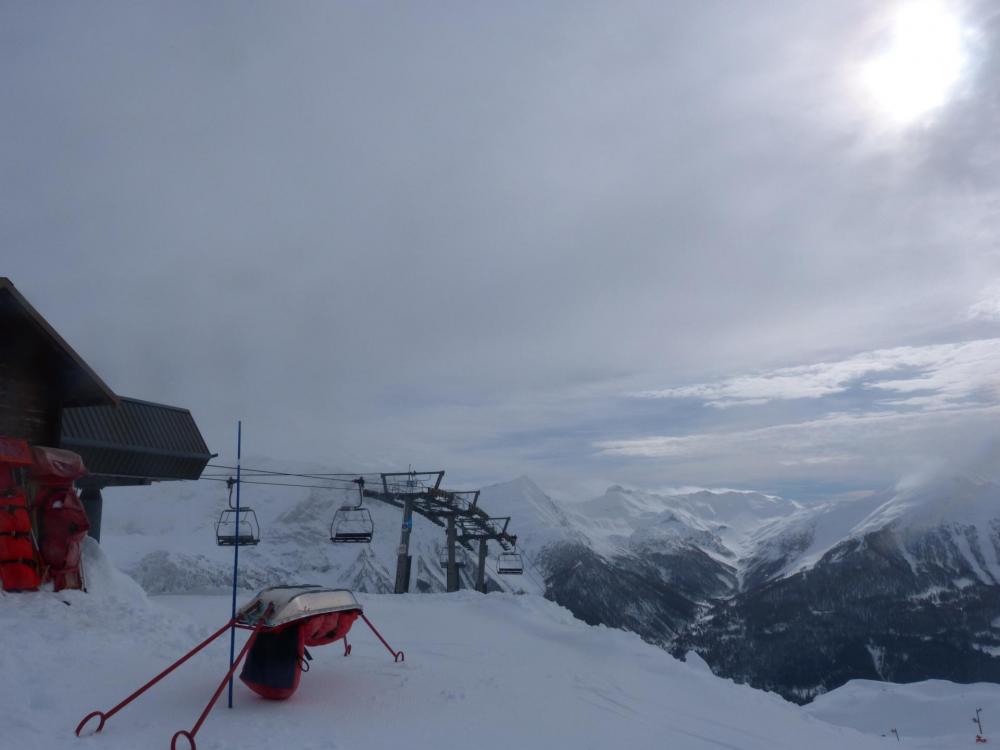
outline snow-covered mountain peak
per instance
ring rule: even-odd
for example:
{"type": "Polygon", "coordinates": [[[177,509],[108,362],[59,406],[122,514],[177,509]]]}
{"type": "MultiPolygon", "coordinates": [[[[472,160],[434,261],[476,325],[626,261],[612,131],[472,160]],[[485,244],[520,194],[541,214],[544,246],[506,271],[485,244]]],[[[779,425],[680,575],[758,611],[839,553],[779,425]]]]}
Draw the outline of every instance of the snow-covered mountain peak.
{"type": "Polygon", "coordinates": [[[974,569],[981,572],[984,565],[1000,579],[1000,561],[997,550],[1000,539],[1000,487],[992,482],[960,476],[954,476],[850,498],[841,498],[802,509],[769,527],[764,527],[756,539],[751,568],[766,570],[769,577],[789,575],[810,568],[837,546],[888,530],[904,551],[918,550],[930,536],[937,536],[942,543],[946,536],[951,539],[954,553],[969,561],[974,569]]]}
{"type": "Polygon", "coordinates": [[[689,492],[657,493],[614,485],[599,497],[572,506],[574,517],[596,545],[606,548],[632,548],[648,549],[662,544],[670,548],[685,544],[694,544],[732,559],[744,556],[762,528],[802,510],[799,503],[763,493],[728,490],[696,490],[689,492]]]}
{"type": "Polygon", "coordinates": [[[563,508],[551,498],[530,478],[522,476],[513,480],[488,486],[481,490],[479,504],[495,516],[511,516],[509,531],[518,536],[520,546],[527,549],[537,549],[554,542],[579,539],[579,532],[563,508]]]}
{"type": "Polygon", "coordinates": [[[890,524],[901,530],[918,530],[955,525],[987,525],[1000,513],[1000,486],[992,482],[963,476],[953,476],[932,481],[920,486],[904,488],[894,493],[880,506],[856,529],[856,533],[862,533],[872,528],[880,528],[890,524]]]}

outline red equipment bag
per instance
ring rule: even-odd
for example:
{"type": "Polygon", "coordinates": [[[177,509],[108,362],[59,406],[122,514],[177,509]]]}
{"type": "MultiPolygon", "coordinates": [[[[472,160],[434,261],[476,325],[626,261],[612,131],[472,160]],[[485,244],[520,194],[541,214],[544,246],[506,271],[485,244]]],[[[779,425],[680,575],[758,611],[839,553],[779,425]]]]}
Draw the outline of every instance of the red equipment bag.
{"type": "Polygon", "coordinates": [[[50,488],[40,491],[43,498],[40,504],[42,536],[40,550],[56,591],[68,588],[83,588],[83,582],[80,567],[83,541],[90,527],[85,510],[75,490],[71,488],[50,488]]]}
{"type": "Polygon", "coordinates": [[[90,527],[85,510],[73,486],[74,480],[86,474],[86,469],[79,455],[71,451],[34,445],[32,449],[33,463],[31,469],[32,478],[37,487],[35,497],[40,533],[40,551],[47,568],[47,578],[52,580],[56,591],[68,588],[84,588],[80,566],[83,540],[90,527]]]}
{"type": "Polygon", "coordinates": [[[361,611],[355,610],[316,615],[305,620],[291,623],[282,627],[261,631],[249,652],[239,678],[252,690],[264,698],[271,700],[285,700],[297,691],[302,671],[308,671],[308,661],[310,657],[304,647],[329,644],[345,637],[361,611]]]}
{"type": "Polygon", "coordinates": [[[69,450],[38,446],[34,446],[31,450],[33,459],[31,473],[33,478],[40,483],[62,486],[71,486],[73,481],[85,475],[87,471],[79,455],[69,450]]]}
{"type": "Polygon", "coordinates": [[[296,622],[281,628],[260,631],[257,638],[249,652],[239,678],[252,690],[264,698],[271,700],[284,700],[294,694],[298,687],[302,670],[307,669],[304,645],[304,632],[302,622],[296,622]]]}

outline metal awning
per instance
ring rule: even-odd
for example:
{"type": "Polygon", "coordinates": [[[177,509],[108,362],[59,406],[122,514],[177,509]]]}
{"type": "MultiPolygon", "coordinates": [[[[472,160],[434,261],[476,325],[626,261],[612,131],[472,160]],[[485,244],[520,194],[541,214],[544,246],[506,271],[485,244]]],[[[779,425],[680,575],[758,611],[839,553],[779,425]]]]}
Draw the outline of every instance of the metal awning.
{"type": "Polygon", "coordinates": [[[186,409],[119,396],[118,406],[93,406],[63,409],[60,445],[81,455],[94,483],[109,485],[145,484],[151,481],[197,479],[212,456],[190,412],[186,409]]]}

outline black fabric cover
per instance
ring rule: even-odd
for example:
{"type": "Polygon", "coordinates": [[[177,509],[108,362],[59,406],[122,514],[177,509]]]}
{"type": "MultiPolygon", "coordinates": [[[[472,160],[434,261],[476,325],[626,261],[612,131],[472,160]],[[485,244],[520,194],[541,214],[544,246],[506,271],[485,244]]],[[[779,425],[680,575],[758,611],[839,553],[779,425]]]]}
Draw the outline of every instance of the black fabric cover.
{"type": "Polygon", "coordinates": [[[300,659],[302,655],[301,624],[295,624],[274,632],[260,632],[246,658],[239,678],[259,694],[269,698],[285,698],[297,689],[300,673],[300,659]]]}

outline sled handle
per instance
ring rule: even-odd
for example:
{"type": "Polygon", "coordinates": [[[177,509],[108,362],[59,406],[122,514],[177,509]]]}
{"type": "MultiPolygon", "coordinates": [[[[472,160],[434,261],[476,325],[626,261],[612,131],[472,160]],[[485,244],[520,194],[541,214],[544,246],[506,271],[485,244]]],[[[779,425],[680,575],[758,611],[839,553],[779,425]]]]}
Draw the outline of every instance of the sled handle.
{"type": "Polygon", "coordinates": [[[196,750],[196,744],[192,734],[185,730],[180,730],[172,737],[171,744],[171,750],[177,750],[176,745],[178,738],[182,736],[188,741],[190,750],[196,750]]]}
{"type": "Polygon", "coordinates": [[[405,661],[405,655],[403,651],[395,651],[388,643],[374,626],[364,613],[360,611],[360,616],[385,647],[394,657],[394,662],[398,663],[405,661]]]}
{"type": "Polygon", "coordinates": [[[79,737],[85,725],[94,717],[100,717],[100,721],[97,727],[91,734],[99,733],[103,728],[108,717],[107,713],[97,710],[95,710],[84,717],[80,722],[75,730],[75,734],[79,737]]]}
{"type": "Polygon", "coordinates": [[[209,701],[191,730],[179,730],[173,735],[170,746],[171,750],[177,750],[177,740],[182,736],[188,741],[190,750],[196,750],[195,736],[200,729],[225,687],[255,641],[267,619],[273,611],[273,603],[268,608],[252,630],[251,634],[209,701]]]}
{"type": "Polygon", "coordinates": [[[96,729],[90,734],[96,734],[104,728],[106,721],[173,671],[224,633],[236,622],[232,619],[221,628],[138,689],[111,709],[105,712],[95,710],[83,718],[76,728],[75,734],[79,737],[86,724],[95,717],[100,717],[100,721],[96,729]]]}

